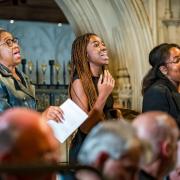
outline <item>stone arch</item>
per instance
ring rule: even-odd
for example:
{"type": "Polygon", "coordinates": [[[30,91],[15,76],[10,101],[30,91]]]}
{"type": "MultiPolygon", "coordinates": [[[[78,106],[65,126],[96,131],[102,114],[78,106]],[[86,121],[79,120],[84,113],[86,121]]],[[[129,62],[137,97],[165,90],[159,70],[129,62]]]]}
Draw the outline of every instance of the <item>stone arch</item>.
{"type": "MultiPolygon", "coordinates": [[[[88,32],[93,32],[99,35],[103,38],[107,45],[110,50],[111,63],[109,67],[115,78],[118,77],[118,68],[127,68],[130,75],[132,88],[133,89],[132,96],[132,109],[139,111],[141,110],[141,84],[142,78],[148,69],[148,53],[153,45],[153,41],[150,26],[146,12],[142,1],[138,0],[97,0],[74,0],[76,1],[68,0],[55,0],[61,8],[69,21],[76,35],[79,35],[88,32]]],[[[121,86],[120,85],[117,81],[117,86],[121,86]]]]}

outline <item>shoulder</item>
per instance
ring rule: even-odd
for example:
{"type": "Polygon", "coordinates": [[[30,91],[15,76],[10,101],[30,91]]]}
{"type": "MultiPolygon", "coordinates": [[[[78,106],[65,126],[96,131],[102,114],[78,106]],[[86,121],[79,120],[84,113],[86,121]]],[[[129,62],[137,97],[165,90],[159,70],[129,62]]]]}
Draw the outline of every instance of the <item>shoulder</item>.
{"type": "Polygon", "coordinates": [[[80,79],[76,79],[72,84],[71,89],[71,93],[72,97],[77,96],[80,98],[84,98],[82,97],[85,96],[85,93],[82,82],[80,79]]]}
{"type": "Polygon", "coordinates": [[[151,104],[151,106],[154,106],[162,103],[166,103],[168,102],[171,95],[172,94],[170,90],[165,85],[161,84],[156,84],[152,86],[144,93],[143,100],[143,104],[146,106],[151,104]]]}
{"type": "Polygon", "coordinates": [[[80,79],[76,79],[72,84],[71,89],[71,93],[72,97],[79,97],[80,99],[84,99],[82,98],[86,97],[82,82],[80,79]]]}
{"type": "Polygon", "coordinates": [[[88,112],[88,99],[84,90],[82,83],[80,79],[76,79],[78,80],[75,80],[72,84],[70,91],[72,100],[78,105],[86,112],[88,112]]]}
{"type": "Polygon", "coordinates": [[[157,84],[153,84],[145,93],[144,96],[151,94],[159,94],[157,95],[161,94],[165,94],[171,91],[170,90],[168,87],[169,86],[164,85],[166,84],[160,83],[155,83],[157,84]]]}
{"type": "Polygon", "coordinates": [[[151,86],[145,93],[143,97],[143,102],[142,111],[144,112],[152,110],[160,110],[162,111],[169,112],[169,102],[172,101],[172,94],[168,87],[162,84],[155,85],[151,86]]]}
{"type": "Polygon", "coordinates": [[[72,88],[76,89],[80,89],[83,88],[83,85],[81,80],[79,79],[75,79],[77,80],[74,80],[72,84],[72,88]]]}

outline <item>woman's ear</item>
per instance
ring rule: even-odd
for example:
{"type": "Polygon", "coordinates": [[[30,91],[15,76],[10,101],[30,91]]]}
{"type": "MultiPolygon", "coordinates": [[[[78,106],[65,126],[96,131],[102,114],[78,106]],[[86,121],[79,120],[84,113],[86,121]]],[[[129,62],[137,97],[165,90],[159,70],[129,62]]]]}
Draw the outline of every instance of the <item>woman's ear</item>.
{"type": "Polygon", "coordinates": [[[159,67],[159,71],[160,70],[162,74],[167,75],[168,72],[167,67],[162,65],[162,66],[159,67]]]}

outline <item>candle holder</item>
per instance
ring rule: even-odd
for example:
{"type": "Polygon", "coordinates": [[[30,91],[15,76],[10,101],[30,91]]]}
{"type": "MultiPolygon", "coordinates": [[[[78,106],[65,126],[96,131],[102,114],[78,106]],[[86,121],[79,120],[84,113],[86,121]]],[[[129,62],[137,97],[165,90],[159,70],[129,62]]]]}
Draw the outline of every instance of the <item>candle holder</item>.
{"type": "Polygon", "coordinates": [[[45,75],[47,68],[47,64],[41,64],[42,77],[42,81],[45,86],[46,83],[45,75]]]}
{"type": "Polygon", "coordinates": [[[59,63],[57,63],[54,65],[56,72],[56,83],[59,84],[60,84],[59,79],[59,75],[60,69],[61,67],[59,63]]]}
{"type": "Polygon", "coordinates": [[[67,67],[69,75],[71,74],[71,61],[69,61],[67,67]]]}
{"type": "Polygon", "coordinates": [[[32,74],[33,68],[33,64],[31,60],[29,60],[27,65],[28,67],[28,72],[30,80],[32,81],[32,74]]]}
{"type": "Polygon", "coordinates": [[[23,74],[24,72],[26,75],[26,59],[22,59],[21,61],[23,74]]]}
{"type": "Polygon", "coordinates": [[[50,84],[54,84],[54,68],[55,60],[49,60],[50,72],[50,84]]]}

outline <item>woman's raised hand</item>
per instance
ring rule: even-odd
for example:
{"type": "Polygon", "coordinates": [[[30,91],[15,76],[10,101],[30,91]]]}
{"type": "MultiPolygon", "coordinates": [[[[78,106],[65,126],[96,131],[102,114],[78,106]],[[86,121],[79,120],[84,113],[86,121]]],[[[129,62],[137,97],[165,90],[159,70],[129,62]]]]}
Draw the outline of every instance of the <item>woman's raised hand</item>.
{"type": "Polygon", "coordinates": [[[114,79],[108,70],[104,70],[104,75],[101,74],[99,79],[97,87],[98,87],[98,92],[100,97],[101,96],[105,98],[107,98],[111,93],[113,89],[115,84],[115,80],[114,79]]]}

